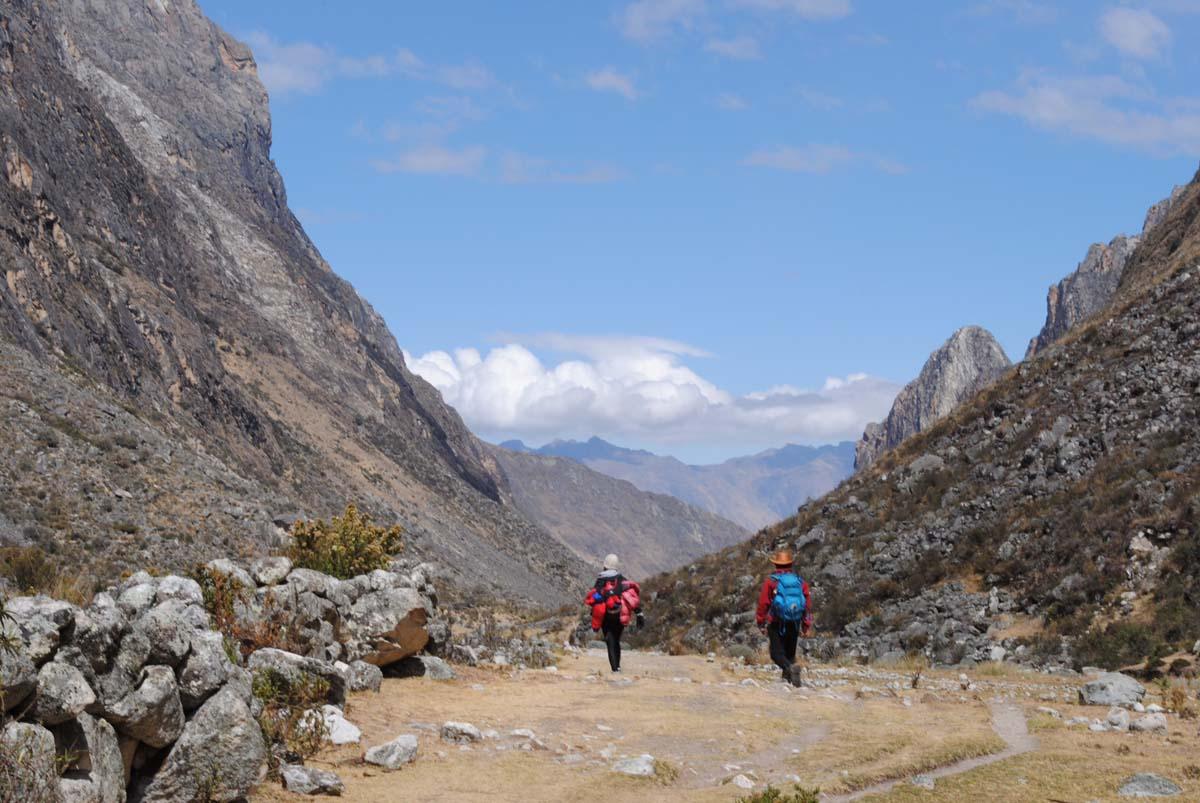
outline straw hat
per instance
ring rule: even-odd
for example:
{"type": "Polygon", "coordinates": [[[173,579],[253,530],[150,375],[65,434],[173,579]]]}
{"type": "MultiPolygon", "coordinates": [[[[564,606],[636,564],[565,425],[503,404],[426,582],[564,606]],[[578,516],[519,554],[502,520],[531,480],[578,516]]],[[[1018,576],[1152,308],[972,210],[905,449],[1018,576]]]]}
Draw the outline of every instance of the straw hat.
{"type": "Polygon", "coordinates": [[[792,566],[794,562],[793,553],[789,550],[785,549],[781,549],[774,554],[771,558],[771,562],[778,567],[788,567],[792,566]]]}

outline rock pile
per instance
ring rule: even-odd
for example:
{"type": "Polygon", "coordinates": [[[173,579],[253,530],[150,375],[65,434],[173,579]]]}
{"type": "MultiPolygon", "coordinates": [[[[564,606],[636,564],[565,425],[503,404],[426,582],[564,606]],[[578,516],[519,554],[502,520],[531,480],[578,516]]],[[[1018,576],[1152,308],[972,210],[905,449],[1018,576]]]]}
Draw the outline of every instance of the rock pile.
{"type": "MultiPolygon", "coordinates": [[[[232,607],[239,632],[253,632],[254,626],[286,623],[298,653],[266,646],[243,658],[230,636],[216,630],[206,604],[213,605],[212,587],[178,575],[156,578],[142,571],[81,607],[43,596],[11,598],[0,631],[16,644],[14,651],[0,651],[0,698],[7,723],[0,738],[6,748],[21,756],[21,791],[26,799],[42,801],[99,801],[105,803],[239,799],[263,776],[272,746],[266,743],[258,719],[264,705],[254,694],[256,676],[267,673],[290,680],[318,678],[328,690],[326,704],[312,713],[330,736],[345,744],[357,741],[357,729],[340,714],[347,690],[379,689],[383,667],[400,664],[423,649],[438,649],[445,644],[449,629],[436,615],[436,593],[430,582],[431,567],[401,565],[343,581],[273,557],[244,568],[227,561],[213,561],[201,579],[226,578],[237,591],[232,607]],[[56,769],[56,755],[70,760],[56,769]]],[[[285,782],[293,789],[336,789],[336,780],[286,765],[285,782]]]]}

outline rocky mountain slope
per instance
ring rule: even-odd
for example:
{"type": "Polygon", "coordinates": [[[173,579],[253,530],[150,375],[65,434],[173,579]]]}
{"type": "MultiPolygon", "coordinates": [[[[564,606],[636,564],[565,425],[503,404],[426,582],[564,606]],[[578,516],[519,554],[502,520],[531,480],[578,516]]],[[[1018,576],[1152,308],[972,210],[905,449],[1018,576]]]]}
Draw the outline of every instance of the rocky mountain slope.
{"type": "Polygon", "coordinates": [[[646,640],[701,649],[712,643],[758,643],[751,614],[755,580],[766,568],[766,554],[781,544],[797,549],[800,569],[814,585],[817,617],[822,636],[810,648],[870,655],[923,653],[945,663],[1017,654],[1034,663],[1076,662],[1119,666],[1193,642],[1200,634],[1197,566],[1200,561],[1200,350],[1200,183],[1192,181],[1162,223],[1148,233],[1131,257],[1117,294],[1106,311],[1069,333],[1057,346],[1021,364],[953,414],[889,452],[833,492],[751,540],[648,583],[654,612],[646,640]]]}
{"type": "Polygon", "coordinates": [[[1141,239],[1166,218],[1169,211],[1182,194],[1184,188],[1176,186],[1169,197],[1152,206],[1146,214],[1142,234],[1134,236],[1118,235],[1106,245],[1099,243],[1091,245],[1084,259],[1071,274],[1049,289],[1047,299],[1047,319],[1041,331],[1030,343],[1026,353],[1026,359],[1047,348],[1066,334],[1070,329],[1104,309],[1112,299],[1120,284],[1126,265],[1141,239]]]}
{"type": "Polygon", "coordinates": [[[689,504],[728,519],[748,529],[757,529],[792,513],[805,500],[818,497],[830,490],[850,473],[853,459],[853,445],[848,443],[816,447],[790,445],[749,456],[731,459],[719,464],[697,466],[642,450],[625,449],[594,437],[585,442],[555,441],[533,451],[517,440],[503,444],[507,449],[573,459],[598,472],[627,481],[644,491],[673,496],[689,504]]]}
{"type": "Polygon", "coordinates": [[[678,567],[701,556],[745,540],[750,534],[746,529],[716,515],[687,504],[674,497],[641,491],[631,483],[599,473],[572,459],[528,453],[493,447],[493,452],[511,488],[515,502],[524,513],[565,544],[590,565],[598,568],[605,555],[613,551],[622,558],[622,571],[629,577],[638,579],[678,567]]]}
{"type": "Polygon", "coordinates": [[[899,392],[888,415],[882,423],[869,424],[855,449],[855,469],[860,470],[871,464],[884,452],[893,448],[906,438],[931,426],[999,377],[1011,365],[1002,348],[989,331],[977,326],[968,326],[957,331],[940,347],[931,354],[917,378],[899,392]]]}
{"type": "Polygon", "coordinates": [[[379,316],[325,263],[288,208],[283,183],[269,156],[271,133],[267,99],[250,51],[207,20],[192,0],[167,3],[132,0],[56,3],[2,0],[0,4],[0,308],[0,402],[18,447],[0,456],[1,526],[8,539],[31,540],[75,565],[113,569],[143,565],[167,566],[231,550],[258,552],[271,521],[299,512],[327,515],[356,500],[379,518],[404,524],[414,553],[433,552],[467,578],[550,602],[584,571],[573,554],[518,512],[493,459],[431,386],[407,371],[400,350],[379,316]],[[34,470],[45,493],[29,485],[34,470]]]}

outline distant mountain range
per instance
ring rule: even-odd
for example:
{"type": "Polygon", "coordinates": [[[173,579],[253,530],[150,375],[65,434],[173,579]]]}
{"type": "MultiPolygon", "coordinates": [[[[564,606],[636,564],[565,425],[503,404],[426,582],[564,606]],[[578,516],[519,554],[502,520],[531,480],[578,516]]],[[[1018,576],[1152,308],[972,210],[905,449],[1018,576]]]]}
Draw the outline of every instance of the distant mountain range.
{"type": "Polygon", "coordinates": [[[557,440],[535,450],[519,441],[506,441],[501,446],[510,451],[572,459],[594,470],[629,482],[644,491],[669,495],[750,529],[758,529],[794,513],[798,506],[831,490],[853,472],[854,444],[849,442],[817,447],[790,445],[713,465],[688,465],[675,458],[657,455],[648,451],[622,448],[597,437],[585,441],[557,440]]]}

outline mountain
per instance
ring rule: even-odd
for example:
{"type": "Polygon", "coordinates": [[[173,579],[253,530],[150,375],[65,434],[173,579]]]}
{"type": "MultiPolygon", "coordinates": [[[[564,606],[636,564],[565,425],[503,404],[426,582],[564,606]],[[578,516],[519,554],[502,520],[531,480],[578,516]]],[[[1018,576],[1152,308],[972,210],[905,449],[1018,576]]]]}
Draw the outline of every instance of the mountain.
{"type": "Polygon", "coordinates": [[[672,496],[694,506],[721,516],[749,529],[757,529],[795,511],[797,506],[830,490],[850,473],[854,447],[849,443],[816,447],[791,445],[746,457],[736,458],[714,465],[694,466],[646,451],[626,449],[594,437],[586,441],[556,441],[534,450],[519,442],[510,442],[507,448],[541,455],[570,458],[598,472],[627,481],[644,491],[672,496]]]}
{"type": "Polygon", "coordinates": [[[1123,665],[1192,645],[1200,635],[1200,434],[1200,188],[1198,175],[1167,215],[1136,247],[1111,304],[1051,348],[1022,363],[947,417],[905,441],[829,494],[750,540],[645,584],[657,597],[647,642],[701,649],[713,643],[758,643],[758,633],[744,615],[770,550],[784,544],[797,550],[799,568],[814,587],[814,608],[823,637],[808,646],[819,653],[878,657],[920,653],[944,664],[1014,655],[1036,665],[1123,665]]]}
{"type": "Polygon", "coordinates": [[[494,447],[493,452],[512,490],[518,508],[570,548],[580,558],[597,569],[606,553],[615,552],[621,559],[625,575],[638,579],[678,567],[703,555],[745,540],[750,533],[739,525],[667,495],[643,492],[630,483],[592,470],[578,460],[494,447]]]}
{"type": "Polygon", "coordinates": [[[968,326],[957,331],[940,347],[931,354],[917,378],[899,392],[888,415],[882,423],[869,424],[856,447],[855,468],[860,470],[910,436],[925,429],[948,414],[993,381],[1011,365],[1001,346],[987,330],[977,326],[968,326]]]}
{"type": "Polygon", "coordinates": [[[407,370],[400,350],[381,318],[325,262],[287,206],[284,184],[270,157],[271,129],[267,98],[250,49],[209,22],[193,0],[96,0],[56,3],[0,0],[0,255],[6,280],[0,285],[0,401],[10,440],[0,463],[4,487],[0,532],[59,554],[63,562],[105,575],[145,565],[172,568],[231,552],[261,552],[276,533],[274,524],[301,513],[328,516],[354,500],[380,519],[404,524],[413,554],[436,556],[467,580],[544,601],[559,600],[586,570],[575,556],[519,512],[495,460],[431,386],[407,370]]]}
{"type": "Polygon", "coordinates": [[[1106,245],[1098,243],[1091,245],[1084,259],[1071,274],[1049,289],[1047,299],[1047,317],[1043,328],[1027,347],[1026,359],[1047,348],[1066,334],[1069,330],[1106,307],[1116,292],[1129,259],[1142,239],[1163,220],[1183,193],[1184,188],[1177,186],[1167,198],[1152,206],[1146,214],[1141,236],[1118,235],[1106,245]]]}

